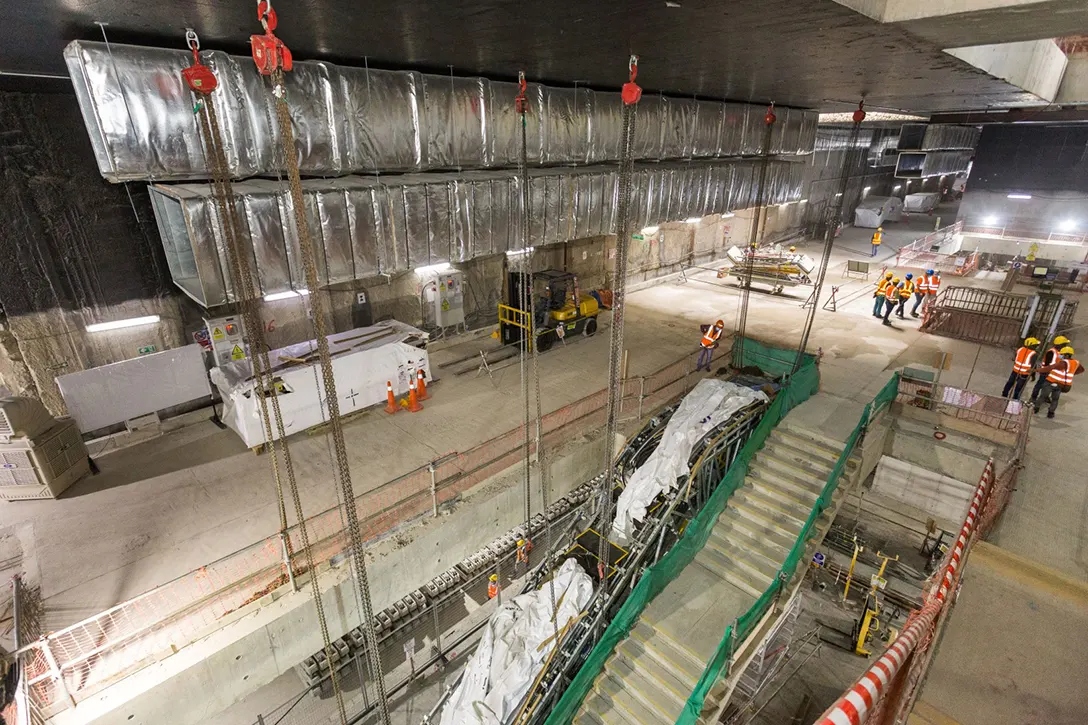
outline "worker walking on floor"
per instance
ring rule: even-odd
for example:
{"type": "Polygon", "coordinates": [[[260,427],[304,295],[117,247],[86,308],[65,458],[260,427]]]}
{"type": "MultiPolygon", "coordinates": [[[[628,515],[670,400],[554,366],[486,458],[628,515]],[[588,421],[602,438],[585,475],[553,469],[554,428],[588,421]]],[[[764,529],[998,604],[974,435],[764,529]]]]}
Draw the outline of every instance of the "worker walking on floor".
{"type": "Polygon", "coordinates": [[[935,296],[938,293],[941,281],[941,276],[932,269],[926,270],[927,284],[927,294],[931,297],[935,296]]]}
{"type": "Polygon", "coordinates": [[[877,255],[880,246],[882,242],[883,228],[879,226],[873,234],[871,239],[872,251],[871,257],[875,257],[877,255]]]}
{"type": "MultiPolygon", "coordinates": [[[[1060,349],[1072,343],[1067,337],[1059,335],[1054,338],[1052,347],[1044,353],[1042,362],[1040,367],[1048,367],[1054,365],[1060,358],[1060,349]]],[[[1039,375],[1030,397],[1033,401],[1039,397],[1040,393],[1046,384],[1046,375],[1039,375]]],[[[1033,371],[1032,374],[1033,378],[1038,374],[1033,371]]]]}
{"type": "Polygon", "coordinates": [[[904,314],[906,302],[911,298],[914,291],[913,274],[907,273],[904,281],[900,290],[900,296],[897,309],[896,314],[899,319],[905,319],[904,314]]]}
{"type": "Polygon", "coordinates": [[[911,316],[916,318],[920,316],[918,313],[918,309],[928,293],[929,287],[927,274],[921,274],[915,287],[915,300],[914,305],[911,311],[911,316]]]}
{"type": "Polygon", "coordinates": [[[887,272],[883,279],[878,281],[874,295],[874,301],[873,316],[878,318],[882,316],[884,305],[886,299],[885,295],[888,284],[891,284],[894,276],[892,272],[887,272]]]}
{"type": "Polygon", "coordinates": [[[696,371],[703,369],[710,373],[713,350],[717,347],[724,328],[724,321],[718,320],[711,326],[703,325],[701,328],[703,332],[696,371]]]}
{"type": "Polygon", "coordinates": [[[1037,347],[1041,341],[1033,337],[1028,337],[1017,351],[1014,359],[1012,371],[1003,389],[1002,396],[1019,400],[1023,389],[1033,370],[1037,354],[1037,347]]]}
{"type": "Polygon", "coordinates": [[[895,308],[899,300],[899,293],[902,283],[898,278],[894,278],[891,284],[888,285],[885,292],[886,303],[883,321],[883,325],[891,325],[890,318],[891,313],[895,308]]]}
{"type": "Polygon", "coordinates": [[[1082,373],[1085,369],[1072,357],[1075,353],[1073,347],[1065,346],[1060,351],[1060,358],[1056,363],[1050,366],[1045,366],[1039,369],[1039,374],[1047,374],[1042,399],[1032,399],[1035,413],[1038,413],[1043,403],[1048,404],[1047,418],[1054,418],[1061,394],[1070,392],[1074,376],[1082,373]]]}

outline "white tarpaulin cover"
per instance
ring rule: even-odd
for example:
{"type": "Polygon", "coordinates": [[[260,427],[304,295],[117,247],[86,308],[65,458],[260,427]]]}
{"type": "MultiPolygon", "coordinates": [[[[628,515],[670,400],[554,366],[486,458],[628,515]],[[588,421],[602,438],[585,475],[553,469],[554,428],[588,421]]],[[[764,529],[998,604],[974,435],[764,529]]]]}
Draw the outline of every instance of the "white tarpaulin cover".
{"type": "Polygon", "coordinates": [[[555,644],[554,636],[585,608],[593,594],[593,582],[574,559],[567,559],[553,578],[539,590],[523,594],[503,603],[491,616],[476,650],[466,666],[461,682],[444,707],[440,725],[499,725],[507,720],[519,705],[555,644]],[[551,616],[553,600],[557,611],[556,622],[552,622],[551,616]]]}
{"type": "Polygon", "coordinates": [[[906,211],[911,212],[928,212],[936,208],[939,202],[940,196],[938,193],[915,193],[906,195],[904,206],[906,211]]]}
{"type": "Polygon", "coordinates": [[[903,202],[897,197],[885,197],[873,196],[862,201],[856,208],[854,225],[858,227],[875,228],[880,226],[887,221],[901,221],[903,202]]]}
{"type": "Polygon", "coordinates": [[[675,488],[680,477],[689,473],[688,460],[696,443],[708,432],[743,408],[757,401],[767,401],[765,393],[710,377],[699,382],[685,398],[671,418],[656,449],[639,469],[630,477],[618,500],[611,535],[612,540],[625,541],[630,537],[636,523],[642,520],[651,502],[662,492],[675,488]]]}

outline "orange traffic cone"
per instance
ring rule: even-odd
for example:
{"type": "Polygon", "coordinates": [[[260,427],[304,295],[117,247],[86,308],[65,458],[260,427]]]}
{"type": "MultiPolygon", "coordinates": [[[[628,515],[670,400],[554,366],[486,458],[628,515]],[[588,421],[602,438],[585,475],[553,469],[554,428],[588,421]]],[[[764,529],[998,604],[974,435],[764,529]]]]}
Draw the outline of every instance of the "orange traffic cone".
{"type": "Polygon", "coordinates": [[[427,400],[429,397],[427,390],[424,373],[422,369],[417,371],[417,382],[418,398],[420,401],[427,400]]]}
{"type": "Polygon", "coordinates": [[[409,401],[408,410],[411,412],[418,412],[424,408],[418,401],[416,388],[414,380],[410,380],[409,395],[409,401]]]}
{"type": "Polygon", "coordinates": [[[391,414],[398,412],[398,408],[391,383],[390,381],[387,381],[387,404],[384,411],[391,414]]]}

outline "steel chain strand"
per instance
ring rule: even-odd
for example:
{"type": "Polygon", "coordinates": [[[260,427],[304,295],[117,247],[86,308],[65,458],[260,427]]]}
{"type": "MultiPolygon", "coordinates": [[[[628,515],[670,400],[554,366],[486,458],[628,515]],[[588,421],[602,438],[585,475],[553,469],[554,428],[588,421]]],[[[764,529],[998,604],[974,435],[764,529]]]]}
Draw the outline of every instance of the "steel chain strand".
{"type": "MultiPolygon", "coordinates": [[[[524,106],[521,110],[521,142],[519,152],[519,174],[521,178],[522,204],[521,224],[522,238],[520,307],[528,314],[529,331],[520,350],[520,367],[522,387],[524,436],[523,441],[524,527],[523,538],[527,541],[531,540],[531,455],[530,432],[530,389],[527,359],[530,348],[535,359],[537,349],[535,305],[535,295],[532,286],[533,255],[530,240],[530,216],[531,202],[527,157],[527,120],[524,106]]],[[[538,467],[540,453],[538,440],[538,467]]]]}
{"type": "Polygon", "coordinates": [[[364,637],[382,723],[387,725],[391,722],[382,667],[374,627],[374,616],[366,569],[365,556],[355,497],[353,491],[326,328],[324,295],[320,294],[313,244],[305,218],[305,207],[289,109],[285,94],[284,75],[282,70],[277,70],[271,75],[279,129],[281,134],[281,149],[287,166],[294,218],[308,286],[312,291],[310,296],[313,322],[322,374],[330,430],[338,468],[337,477],[341,490],[349,532],[352,557],[362,612],[364,637]]]}
{"type": "MultiPolygon", "coordinates": [[[[276,490],[281,534],[284,538],[288,561],[284,564],[289,567],[293,547],[290,542],[282,476],[279,463],[281,442],[286,439],[275,386],[266,385],[265,376],[271,372],[261,321],[256,311],[256,296],[246,256],[240,247],[240,227],[235,206],[234,197],[214,104],[210,95],[201,106],[199,115],[206,151],[210,149],[212,161],[208,164],[212,171],[215,197],[223,231],[229,266],[236,291],[236,302],[242,314],[244,328],[252,340],[251,354],[254,376],[258,389],[266,392],[258,397],[266,438],[273,450],[270,459],[276,490]],[[279,441],[273,434],[266,397],[268,389],[272,389],[279,441]]],[[[285,467],[289,472],[291,468],[289,460],[285,467]]]]}
{"type": "MultiPolygon", "coordinates": [[[[244,324],[248,324],[250,333],[254,338],[255,355],[250,355],[254,368],[256,387],[255,393],[262,404],[268,438],[272,441],[265,397],[271,393],[279,436],[275,443],[278,449],[273,451],[273,466],[278,453],[282,453],[299,528],[302,547],[305,554],[323,645],[323,650],[330,665],[330,676],[336,696],[342,723],[346,725],[347,717],[338,680],[338,674],[332,666],[335,659],[323,606],[306,523],[278,403],[278,394],[271,376],[271,369],[267,346],[264,342],[262,325],[256,311],[255,291],[247,257],[241,251],[237,242],[240,229],[218,124],[213,104],[206,104],[209,138],[215,160],[214,174],[218,177],[221,211],[225,211],[224,226],[228,228],[224,233],[236,278],[236,296],[241,297],[244,324]]],[[[284,529],[289,561],[290,566],[290,542],[284,529]]],[[[282,486],[278,486],[278,496],[283,503],[282,486]]]]}
{"type": "Polygon", "coordinates": [[[616,249],[613,285],[613,310],[610,335],[607,400],[606,434],[604,442],[605,452],[605,474],[602,484],[598,551],[600,583],[602,591],[607,591],[607,572],[615,472],[614,443],[616,437],[620,400],[620,370],[623,342],[624,309],[629,231],[630,179],[632,171],[631,158],[635,110],[634,104],[626,104],[623,109],[623,126],[619,181],[616,249]]]}
{"type": "Polygon", "coordinates": [[[765,124],[764,134],[762,144],[760,166],[756,189],[755,214],[750,227],[749,242],[746,252],[747,256],[741,283],[741,299],[738,308],[737,334],[735,338],[736,352],[736,361],[743,367],[746,329],[752,280],[755,262],[755,249],[757,244],[763,205],[765,196],[766,179],[769,167],[773,125],[774,121],[765,124]]]}

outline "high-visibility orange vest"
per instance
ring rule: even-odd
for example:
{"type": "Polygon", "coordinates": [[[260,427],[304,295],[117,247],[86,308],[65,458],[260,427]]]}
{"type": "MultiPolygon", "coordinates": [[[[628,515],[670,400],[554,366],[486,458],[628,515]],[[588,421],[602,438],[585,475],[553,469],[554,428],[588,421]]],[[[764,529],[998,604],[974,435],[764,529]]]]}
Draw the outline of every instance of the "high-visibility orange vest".
{"type": "Polygon", "coordinates": [[[488,587],[488,598],[491,599],[495,598],[498,594],[498,586],[497,582],[489,582],[488,587]]]}
{"type": "Polygon", "coordinates": [[[872,235],[872,245],[880,245],[882,241],[882,233],[878,231],[872,235]]]}
{"type": "Polygon", "coordinates": [[[882,279],[878,282],[876,291],[874,296],[879,296],[885,294],[887,286],[891,284],[891,280],[886,279],[882,279]]]}
{"type": "Polygon", "coordinates": [[[940,275],[929,275],[927,281],[928,293],[933,295],[937,294],[940,284],[940,275]]]}
{"type": "Polygon", "coordinates": [[[1074,376],[1079,366],[1079,362],[1073,359],[1067,359],[1064,366],[1060,365],[1051,370],[1047,377],[1047,381],[1056,384],[1068,386],[1072,385],[1074,376]]]}
{"type": "Polygon", "coordinates": [[[720,337],[722,333],[723,328],[714,325],[709,328],[703,336],[701,343],[702,347],[707,348],[713,347],[720,337]]]}
{"type": "Polygon", "coordinates": [[[897,299],[899,295],[899,289],[896,285],[889,284],[886,290],[885,295],[886,298],[893,301],[897,299]]]}
{"type": "Polygon", "coordinates": [[[1014,364],[1014,372],[1020,375],[1026,375],[1030,373],[1037,352],[1027,347],[1020,347],[1017,352],[1014,364]]]}
{"type": "Polygon", "coordinates": [[[909,298],[913,294],[914,286],[913,282],[909,280],[904,281],[904,282],[899,295],[903,298],[909,298]]]}
{"type": "Polygon", "coordinates": [[[1060,347],[1052,347],[1045,352],[1044,356],[1043,365],[1048,366],[1055,364],[1060,358],[1060,347]]]}
{"type": "Polygon", "coordinates": [[[919,276],[915,291],[920,294],[925,294],[928,292],[929,288],[928,280],[926,275],[923,274],[919,276]]]}

